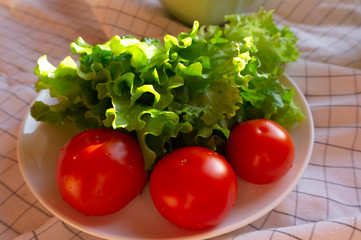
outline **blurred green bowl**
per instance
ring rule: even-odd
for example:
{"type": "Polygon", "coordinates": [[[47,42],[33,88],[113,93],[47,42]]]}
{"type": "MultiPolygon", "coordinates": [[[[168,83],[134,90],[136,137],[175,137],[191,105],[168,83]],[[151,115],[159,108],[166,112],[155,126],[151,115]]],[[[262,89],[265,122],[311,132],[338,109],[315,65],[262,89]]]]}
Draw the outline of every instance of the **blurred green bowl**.
{"type": "Polygon", "coordinates": [[[195,20],[199,21],[201,25],[219,25],[224,23],[224,16],[229,14],[242,13],[246,12],[254,1],[255,0],[160,0],[165,9],[172,15],[180,21],[188,25],[192,25],[195,20]]]}

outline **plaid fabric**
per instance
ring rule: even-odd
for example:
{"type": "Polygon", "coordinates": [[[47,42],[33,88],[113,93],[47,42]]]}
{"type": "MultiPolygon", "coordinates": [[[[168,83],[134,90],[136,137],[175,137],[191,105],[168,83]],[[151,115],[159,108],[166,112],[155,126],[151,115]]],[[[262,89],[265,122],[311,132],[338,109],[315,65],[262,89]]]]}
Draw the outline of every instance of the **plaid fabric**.
{"type": "MultiPolygon", "coordinates": [[[[242,240],[247,239],[361,239],[361,59],[361,9],[359,0],[255,0],[251,10],[256,11],[263,5],[267,10],[274,9],[277,24],[288,24],[299,38],[299,47],[302,52],[301,58],[298,62],[287,65],[286,72],[301,88],[310,106],[314,120],[315,131],[314,148],[310,163],[298,184],[284,201],[266,215],[244,227],[224,235],[212,238],[217,240],[230,239],[242,240]]],[[[135,37],[159,37],[167,33],[174,34],[187,30],[187,27],[171,19],[157,0],[6,0],[0,2],[0,215],[0,240],[17,239],[25,240],[36,239],[99,239],[70,226],[55,217],[42,206],[29,190],[21,174],[16,154],[17,132],[23,118],[36,94],[33,85],[37,80],[33,73],[37,58],[47,53],[49,61],[55,65],[66,56],[70,54],[69,44],[81,35],[89,44],[101,43],[116,35],[131,35],[135,37]]]]}

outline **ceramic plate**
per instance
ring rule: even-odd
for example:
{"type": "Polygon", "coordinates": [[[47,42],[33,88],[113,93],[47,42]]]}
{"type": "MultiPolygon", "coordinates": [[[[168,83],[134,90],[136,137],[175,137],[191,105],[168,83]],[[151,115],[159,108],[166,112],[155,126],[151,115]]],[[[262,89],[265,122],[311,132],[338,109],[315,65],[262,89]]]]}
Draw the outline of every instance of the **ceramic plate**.
{"type": "MultiPolygon", "coordinates": [[[[59,151],[63,144],[75,134],[75,130],[69,129],[54,128],[44,123],[36,122],[29,113],[25,117],[19,132],[18,145],[18,157],[22,174],[31,191],[44,206],[56,216],[65,222],[85,232],[108,239],[199,239],[212,237],[226,233],[246,225],[266,214],[280,203],[294,188],[304,171],[309,161],[313,144],[313,123],[311,113],[306,101],[299,89],[289,77],[284,76],[280,79],[284,84],[295,88],[295,101],[301,108],[306,116],[305,120],[290,130],[296,149],[296,158],[293,166],[286,176],[274,183],[266,185],[254,185],[238,179],[239,193],[234,207],[228,216],[218,226],[205,230],[193,231],[181,229],[168,222],[158,213],[151,200],[148,186],[146,186],[142,193],[123,209],[112,215],[93,217],[86,216],[70,207],[67,203],[63,201],[57,189],[55,181],[55,162],[59,151]]],[[[50,96],[41,92],[36,99],[48,101],[50,96]]]]}

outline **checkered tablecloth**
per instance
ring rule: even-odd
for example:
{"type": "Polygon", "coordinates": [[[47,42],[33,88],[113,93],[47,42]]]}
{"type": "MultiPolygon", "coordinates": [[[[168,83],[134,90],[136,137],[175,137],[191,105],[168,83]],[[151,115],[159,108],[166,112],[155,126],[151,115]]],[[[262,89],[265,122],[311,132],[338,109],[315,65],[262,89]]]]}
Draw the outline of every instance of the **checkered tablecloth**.
{"type": "MultiPolygon", "coordinates": [[[[299,39],[299,47],[302,53],[300,61],[286,65],[286,72],[301,88],[310,106],[313,115],[315,131],[314,147],[310,163],[298,184],[283,202],[263,217],[236,231],[213,238],[217,240],[234,239],[240,240],[249,239],[312,239],[317,240],[342,239],[361,239],[361,4],[359,0],[255,0],[251,10],[257,11],[259,6],[264,6],[266,10],[274,9],[277,24],[288,24],[299,39]]],[[[20,172],[16,152],[17,132],[23,118],[36,94],[33,86],[37,79],[33,73],[38,57],[47,53],[49,61],[55,65],[66,56],[70,55],[69,44],[81,35],[89,44],[102,43],[116,35],[131,35],[135,37],[158,37],[168,33],[175,35],[188,28],[170,17],[156,0],[0,0],[0,240],[18,239],[22,240],[39,239],[43,240],[84,239],[98,239],[66,224],[55,217],[41,205],[28,189],[20,172]]]]}

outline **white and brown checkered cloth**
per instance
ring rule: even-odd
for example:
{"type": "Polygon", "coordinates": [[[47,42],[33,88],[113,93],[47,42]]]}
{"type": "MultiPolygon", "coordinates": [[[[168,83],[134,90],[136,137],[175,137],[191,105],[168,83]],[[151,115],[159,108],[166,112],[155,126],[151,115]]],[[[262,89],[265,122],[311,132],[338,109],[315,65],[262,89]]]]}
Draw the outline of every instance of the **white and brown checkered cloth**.
{"type": "MultiPolygon", "coordinates": [[[[326,240],[335,239],[361,239],[361,2],[357,0],[255,0],[252,10],[256,12],[261,5],[268,10],[274,9],[276,24],[288,24],[299,38],[299,47],[302,52],[301,58],[298,62],[287,65],[286,72],[301,88],[310,106],[313,115],[315,131],[314,148],[309,165],[298,184],[283,202],[263,217],[242,228],[222,236],[214,237],[215,240],[235,239],[239,240],[302,239],[326,240]]],[[[0,240],[18,239],[23,240],[37,239],[41,240],[86,239],[98,239],[68,225],[55,217],[42,206],[29,190],[20,172],[16,152],[17,132],[23,118],[36,94],[33,86],[37,79],[33,73],[38,57],[47,53],[49,61],[55,65],[66,56],[70,55],[69,44],[81,35],[89,44],[102,43],[116,35],[131,35],[135,37],[159,37],[167,33],[175,35],[188,28],[171,19],[156,0],[0,0],[0,240]]]]}

